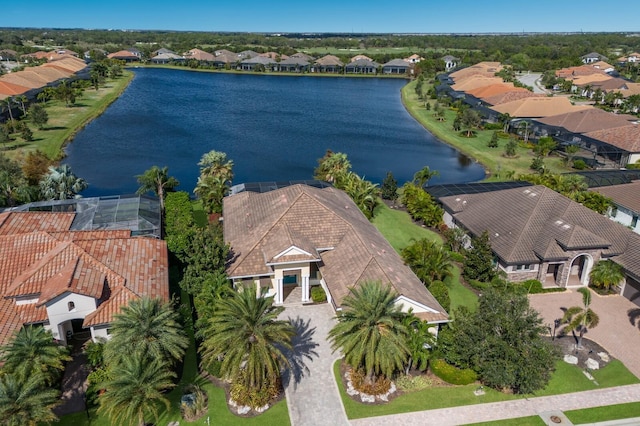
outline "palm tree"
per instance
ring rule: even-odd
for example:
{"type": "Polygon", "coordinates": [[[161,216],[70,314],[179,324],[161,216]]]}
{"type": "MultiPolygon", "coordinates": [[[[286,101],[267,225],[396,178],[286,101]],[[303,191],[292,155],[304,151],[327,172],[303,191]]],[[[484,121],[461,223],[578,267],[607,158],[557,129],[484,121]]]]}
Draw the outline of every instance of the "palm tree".
{"type": "Polygon", "coordinates": [[[227,193],[233,178],[233,161],[229,160],[224,152],[212,150],[202,156],[198,164],[200,167],[200,175],[194,193],[201,199],[206,210],[210,213],[222,213],[222,208],[223,198],[227,193]]]}
{"type": "Polygon", "coordinates": [[[509,113],[503,113],[505,114],[500,114],[498,119],[501,124],[503,125],[503,131],[504,133],[508,133],[509,128],[510,124],[512,118],[509,113]]]}
{"type": "Polygon", "coordinates": [[[152,192],[159,196],[161,211],[164,212],[165,208],[164,204],[165,192],[172,191],[179,185],[179,181],[175,178],[168,175],[168,167],[158,168],[160,167],[154,165],[142,174],[136,176],[137,180],[140,185],[136,193],[141,194],[152,192]]]}
{"type": "Polygon", "coordinates": [[[410,245],[401,250],[401,254],[405,262],[427,287],[434,281],[443,281],[447,278],[452,276],[452,258],[450,252],[440,244],[426,239],[415,241],[410,245]]]}
{"type": "Polygon", "coordinates": [[[344,179],[344,185],[342,189],[344,190],[368,219],[372,219],[375,208],[378,204],[378,198],[380,191],[378,185],[359,177],[359,176],[350,171],[344,179]]]}
{"type": "Polygon", "coordinates": [[[13,123],[14,121],[13,112],[12,114],[12,109],[14,101],[13,97],[9,96],[2,101],[2,104],[6,105],[10,119],[10,122],[13,123]]]}
{"type": "Polygon", "coordinates": [[[88,187],[88,183],[83,179],[78,177],[74,174],[69,166],[66,164],[58,167],[50,166],[47,173],[40,182],[40,188],[43,198],[50,200],[59,200],[79,198],[79,193],[88,187]]]}
{"type": "Polygon", "coordinates": [[[351,169],[351,164],[348,159],[346,154],[338,152],[333,152],[329,149],[323,158],[318,160],[319,164],[317,168],[314,171],[314,179],[323,180],[333,184],[338,188],[342,188],[351,169]]]}
{"type": "Polygon", "coordinates": [[[404,317],[403,323],[408,330],[407,345],[409,352],[409,356],[405,370],[405,374],[409,374],[410,370],[414,367],[421,371],[426,369],[431,354],[430,350],[433,346],[435,342],[435,336],[429,331],[430,325],[426,322],[421,320],[413,314],[409,314],[404,317]]]}
{"type": "Polygon", "coordinates": [[[405,315],[395,303],[398,296],[390,287],[379,282],[368,281],[357,287],[351,288],[350,293],[343,300],[342,305],[343,309],[337,317],[338,323],[329,331],[329,337],[334,351],[340,349],[344,355],[346,363],[355,369],[363,369],[366,375],[366,383],[373,384],[379,374],[390,378],[395,371],[401,370],[406,363],[410,354],[407,345],[408,329],[402,322],[405,315]]]}
{"type": "Polygon", "coordinates": [[[200,171],[201,175],[218,176],[230,182],[233,178],[233,161],[227,159],[226,153],[213,150],[204,154],[198,164],[200,167],[200,171]]]}
{"type": "Polygon", "coordinates": [[[4,362],[4,370],[11,372],[24,381],[31,377],[36,377],[46,384],[52,384],[64,370],[64,362],[71,360],[67,348],[57,343],[54,339],[52,333],[41,326],[29,326],[24,327],[17,331],[9,341],[2,349],[2,358],[4,362]]]}
{"type": "Polygon", "coordinates": [[[109,363],[118,361],[134,353],[144,354],[169,364],[182,358],[189,343],[183,327],[178,320],[178,315],[169,303],[165,303],[156,298],[143,297],[132,301],[116,315],[111,328],[111,339],[107,344],[105,350],[105,358],[109,363]]]}
{"type": "Polygon", "coordinates": [[[157,423],[159,413],[158,406],[162,403],[168,411],[171,402],[165,397],[164,392],[175,386],[172,379],[177,377],[160,358],[155,358],[149,354],[135,352],[122,358],[115,371],[113,379],[105,383],[106,392],[99,397],[99,404],[98,413],[107,415],[112,424],[145,425],[145,420],[152,416],[157,423]]]}
{"type": "Polygon", "coordinates": [[[34,426],[41,423],[47,423],[58,421],[52,410],[58,403],[58,391],[53,389],[43,388],[40,378],[35,375],[25,378],[18,377],[15,373],[0,375],[0,416],[5,426],[34,426]]]}
{"type": "Polygon", "coordinates": [[[595,264],[590,273],[590,284],[597,288],[600,288],[608,291],[612,287],[620,283],[625,277],[623,268],[619,265],[611,260],[601,260],[595,264]]]}
{"type": "Polygon", "coordinates": [[[565,328],[566,331],[571,331],[575,334],[576,330],[579,334],[578,335],[577,347],[581,347],[582,339],[584,335],[588,330],[597,326],[599,322],[599,316],[590,308],[591,298],[592,295],[589,289],[584,287],[577,290],[583,295],[583,306],[575,306],[567,309],[562,319],[562,322],[568,324],[565,328]]]}
{"type": "Polygon", "coordinates": [[[26,116],[27,115],[26,104],[28,101],[27,97],[23,95],[20,95],[15,97],[15,102],[19,105],[21,110],[23,114],[23,116],[26,116]]]}
{"type": "Polygon", "coordinates": [[[429,166],[426,166],[414,174],[413,179],[414,184],[420,187],[428,186],[428,183],[430,179],[436,176],[440,176],[439,171],[435,170],[430,170],[429,166]]]}
{"type": "Polygon", "coordinates": [[[273,297],[256,297],[255,291],[248,289],[236,292],[227,299],[220,301],[205,333],[206,337],[201,347],[203,364],[208,366],[222,358],[220,370],[223,376],[231,378],[235,382],[240,382],[246,387],[260,389],[276,380],[280,375],[282,366],[289,365],[282,348],[291,349],[291,340],[295,332],[294,327],[287,321],[276,319],[285,308],[273,306],[273,297]]]}

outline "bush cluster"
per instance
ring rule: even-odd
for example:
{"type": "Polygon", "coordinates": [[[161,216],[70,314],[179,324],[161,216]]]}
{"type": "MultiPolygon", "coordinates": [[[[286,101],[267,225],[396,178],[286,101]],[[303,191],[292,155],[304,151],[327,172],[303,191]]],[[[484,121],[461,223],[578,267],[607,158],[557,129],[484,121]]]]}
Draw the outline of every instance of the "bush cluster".
{"type": "Polygon", "coordinates": [[[543,288],[542,284],[540,281],[533,279],[527,280],[519,284],[527,290],[529,294],[547,293],[558,292],[562,292],[566,289],[557,287],[549,288],[543,288]]]}
{"type": "Polygon", "coordinates": [[[470,369],[460,369],[454,366],[450,365],[443,359],[432,360],[430,364],[431,371],[438,377],[448,383],[456,385],[466,385],[475,382],[478,378],[476,372],[470,369]]]}
{"type": "Polygon", "coordinates": [[[258,408],[263,407],[279,395],[280,391],[279,382],[266,383],[261,387],[246,387],[241,379],[231,385],[230,392],[230,396],[237,404],[254,408],[258,408]]]}
{"type": "Polygon", "coordinates": [[[403,375],[398,377],[395,381],[397,388],[403,391],[411,392],[412,391],[417,391],[428,388],[433,385],[432,380],[425,376],[417,376],[403,375]]]}
{"type": "Polygon", "coordinates": [[[187,421],[191,422],[195,421],[204,415],[208,409],[208,394],[195,384],[185,389],[185,395],[192,395],[192,403],[181,401],[180,407],[182,418],[187,421]]]}
{"type": "Polygon", "coordinates": [[[382,375],[378,376],[375,381],[371,384],[366,383],[366,375],[363,370],[356,370],[352,369],[349,373],[354,389],[369,395],[381,395],[386,393],[389,391],[391,384],[391,380],[382,375]]]}
{"type": "Polygon", "coordinates": [[[324,290],[321,286],[316,286],[311,288],[311,298],[314,303],[319,303],[326,302],[327,298],[326,294],[324,290]]]}
{"type": "Polygon", "coordinates": [[[577,170],[583,170],[587,168],[587,165],[584,160],[580,159],[578,159],[573,161],[573,168],[577,170]]]}

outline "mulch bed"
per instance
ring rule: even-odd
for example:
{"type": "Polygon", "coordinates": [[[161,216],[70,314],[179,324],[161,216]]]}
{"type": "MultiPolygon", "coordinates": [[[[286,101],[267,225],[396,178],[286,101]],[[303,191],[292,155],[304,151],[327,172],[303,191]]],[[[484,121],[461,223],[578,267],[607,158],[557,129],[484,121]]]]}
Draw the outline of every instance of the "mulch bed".
{"type": "MultiPolygon", "coordinates": [[[[595,360],[600,364],[600,368],[602,368],[615,358],[610,353],[597,343],[584,337],[582,340],[581,348],[576,348],[576,339],[570,334],[568,335],[558,336],[552,342],[561,352],[561,358],[565,355],[571,355],[578,358],[578,362],[577,366],[580,368],[586,368],[586,363],[587,359],[591,358],[595,360]],[[607,362],[603,361],[598,354],[602,352],[609,354],[609,361],[607,362]]],[[[551,341],[551,337],[544,337],[547,339],[551,341]]]]}
{"type": "MultiPolygon", "coordinates": [[[[260,413],[252,409],[248,413],[244,414],[239,414],[237,408],[229,405],[230,395],[230,383],[214,376],[207,374],[205,377],[217,387],[224,389],[225,393],[225,402],[230,412],[239,417],[249,418],[258,416],[264,413],[260,413]]],[[[283,387],[278,396],[269,402],[269,408],[265,412],[269,410],[274,405],[285,398],[285,393],[283,387]]]]}

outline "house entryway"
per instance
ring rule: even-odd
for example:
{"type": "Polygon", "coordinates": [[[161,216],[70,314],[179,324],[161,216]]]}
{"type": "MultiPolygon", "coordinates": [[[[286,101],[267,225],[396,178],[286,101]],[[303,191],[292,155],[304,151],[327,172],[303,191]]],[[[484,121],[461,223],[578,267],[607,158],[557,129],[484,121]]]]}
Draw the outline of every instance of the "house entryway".
{"type": "Polygon", "coordinates": [[[283,303],[287,304],[294,303],[301,303],[302,290],[301,289],[301,270],[296,270],[294,271],[285,271],[283,275],[283,303]]]}
{"type": "Polygon", "coordinates": [[[586,254],[576,256],[572,262],[570,267],[569,274],[567,281],[566,287],[575,287],[587,285],[588,281],[588,276],[592,266],[593,262],[592,257],[586,254]]]}

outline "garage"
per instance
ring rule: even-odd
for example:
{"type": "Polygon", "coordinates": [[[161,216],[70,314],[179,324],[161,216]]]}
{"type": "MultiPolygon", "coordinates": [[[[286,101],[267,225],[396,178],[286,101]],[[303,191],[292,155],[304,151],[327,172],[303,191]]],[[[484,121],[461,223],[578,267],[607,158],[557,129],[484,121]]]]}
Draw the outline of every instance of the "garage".
{"type": "Polygon", "coordinates": [[[624,297],[628,299],[632,302],[639,306],[640,306],[640,281],[637,280],[628,276],[626,278],[626,284],[622,293],[624,297]]]}

